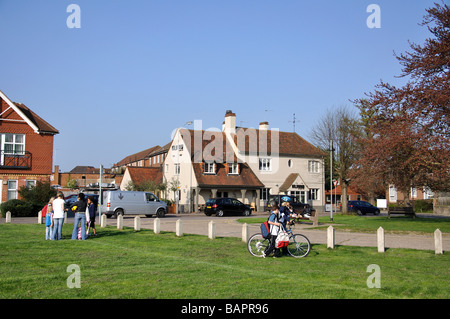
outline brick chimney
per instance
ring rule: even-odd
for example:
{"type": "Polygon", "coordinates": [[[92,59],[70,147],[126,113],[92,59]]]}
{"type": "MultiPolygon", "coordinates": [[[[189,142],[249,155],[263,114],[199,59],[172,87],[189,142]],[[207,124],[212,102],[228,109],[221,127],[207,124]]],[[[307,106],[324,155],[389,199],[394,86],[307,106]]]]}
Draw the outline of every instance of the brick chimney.
{"type": "Polygon", "coordinates": [[[227,110],[225,116],[225,121],[223,126],[223,130],[224,132],[228,132],[234,134],[236,133],[236,115],[231,110],[227,110]]]}
{"type": "Polygon", "coordinates": [[[260,122],[259,126],[259,130],[268,130],[269,128],[269,124],[266,120],[265,122],[260,122]]]}

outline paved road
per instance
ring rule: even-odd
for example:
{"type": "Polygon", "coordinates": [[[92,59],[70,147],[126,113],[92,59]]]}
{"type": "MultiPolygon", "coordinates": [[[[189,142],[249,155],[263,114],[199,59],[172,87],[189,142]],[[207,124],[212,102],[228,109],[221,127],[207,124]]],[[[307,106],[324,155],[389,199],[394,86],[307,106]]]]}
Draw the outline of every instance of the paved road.
{"type": "MultiPolygon", "coordinates": [[[[182,221],[183,233],[190,234],[208,235],[208,223],[213,220],[216,226],[216,237],[242,237],[242,223],[237,222],[237,219],[247,217],[235,216],[229,216],[220,218],[212,216],[208,217],[203,214],[181,214],[179,215],[166,215],[166,217],[160,219],[161,230],[166,231],[175,232],[176,222],[179,218],[182,221]]],[[[434,234],[422,235],[407,234],[409,235],[385,234],[385,244],[387,248],[406,248],[426,250],[434,250],[434,234]]],[[[353,232],[335,231],[335,241],[336,245],[377,247],[377,236],[376,232],[370,233],[357,233],[353,232]]],[[[306,222],[295,226],[294,233],[301,233],[308,237],[313,244],[327,244],[327,233],[326,229],[312,229],[312,223],[306,222]]],[[[148,229],[153,229],[154,218],[147,218],[141,215],[141,228],[148,229]]],[[[36,223],[38,218],[13,218],[12,223],[36,223]]],[[[443,251],[450,251],[450,234],[443,234],[443,251]]],[[[134,227],[134,216],[124,216],[124,226],[130,227],[134,227]]],[[[249,224],[249,234],[259,233],[259,224],[249,224]]],[[[108,225],[116,226],[116,219],[112,218],[106,220],[108,225]]],[[[68,218],[68,223],[73,223],[73,218],[68,218]]],[[[259,216],[267,216],[267,214],[256,214],[259,216]]],[[[4,223],[6,219],[2,218],[0,223],[4,223]]],[[[326,226],[326,224],[320,224],[326,226]]]]}

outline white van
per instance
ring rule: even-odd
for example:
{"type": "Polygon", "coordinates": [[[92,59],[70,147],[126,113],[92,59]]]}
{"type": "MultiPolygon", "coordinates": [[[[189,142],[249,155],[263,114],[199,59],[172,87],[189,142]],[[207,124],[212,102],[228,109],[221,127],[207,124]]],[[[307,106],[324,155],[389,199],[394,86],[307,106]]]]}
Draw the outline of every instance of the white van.
{"type": "Polygon", "coordinates": [[[102,212],[104,213],[109,217],[121,215],[145,215],[148,217],[155,215],[158,217],[164,217],[168,211],[167,204],[152,193],[150,192],[128,191],[123,191],[118,190],[114,191],[105,191],[103,194],[102,212]]]}

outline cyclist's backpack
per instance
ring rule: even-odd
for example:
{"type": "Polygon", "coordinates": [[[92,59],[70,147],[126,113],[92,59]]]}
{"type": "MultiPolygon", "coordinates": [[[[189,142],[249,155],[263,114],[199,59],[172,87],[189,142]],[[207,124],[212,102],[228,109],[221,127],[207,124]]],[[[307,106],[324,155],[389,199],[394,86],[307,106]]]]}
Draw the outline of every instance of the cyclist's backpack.
{"type": "Polygon", "coordinates": [[[268,219],[263,223],[262,223],[260,227],[261,229],[261,233],[262,237],[266,239],[270,238],[271,233],[270,230],[270,224],[268,222],[270,218],[271,214],[268,219]]]}
{"type": "Polygon", "coordinates": [[[265,221],[265,222],[261,224],[261,234],[263,238],[268,239],[270,236],[270,225],[268,224],[268,220],[265,221]]]}

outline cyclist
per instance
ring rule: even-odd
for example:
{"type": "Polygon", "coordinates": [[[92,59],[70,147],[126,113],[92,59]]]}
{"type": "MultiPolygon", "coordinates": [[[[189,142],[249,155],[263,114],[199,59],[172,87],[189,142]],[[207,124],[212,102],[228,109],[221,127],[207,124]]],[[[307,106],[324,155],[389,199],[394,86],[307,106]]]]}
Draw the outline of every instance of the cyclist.
{"type": "Polygon", "coordinates": [[[277,238],[280,227],[284,221],[284,215],[281,215],[278,205],[273,205],[272,208],[272,212],[268,222],[271,225],[270,230],[271,234],[270,239],[269,238],[270,243],[269,247],[264,251],[263,256],[264,258],[274,251],[274,256],[272,257],[276,258],[280,257],[280,249],[276,247],[276,238],[277,238]]]}

